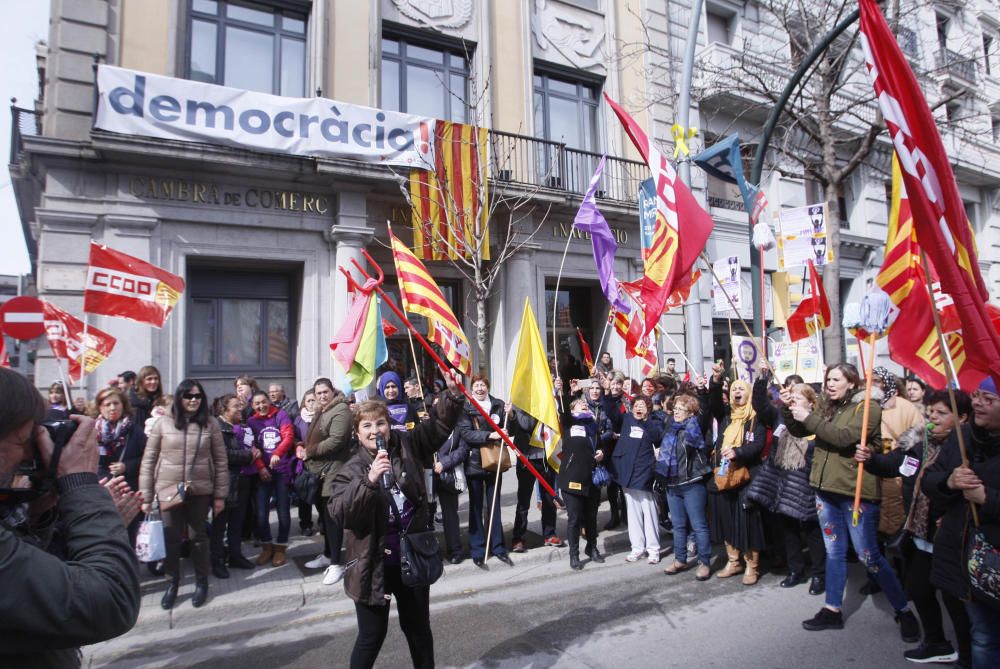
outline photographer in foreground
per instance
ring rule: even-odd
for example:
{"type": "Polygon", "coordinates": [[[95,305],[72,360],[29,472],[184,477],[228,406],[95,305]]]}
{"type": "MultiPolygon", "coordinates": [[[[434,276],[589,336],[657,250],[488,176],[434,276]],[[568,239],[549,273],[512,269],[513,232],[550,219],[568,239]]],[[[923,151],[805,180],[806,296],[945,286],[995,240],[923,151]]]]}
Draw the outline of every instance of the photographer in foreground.
{"type": "Polygon", "coordinates": [[[135,624],[139,608],[139,587],[135,560],[122,519],[107,490],[98,485],[97,466],[99,458],[93,420],[74,415],[77,428],[58,456],[52,492],[45,494],[42,485],[55,449],[47,429],[38,424],[46,411],[39,392],[20,374],[0,367],[0,463],[0,579],[4,584],[0,591],[0,666],[78,667],[81,659],[77,646],[96,643],[123,634],[135,624]],[[58,532],[64,559],[45,551],[54,531],[58,532]],[[27,487],[25,464],[41,459],[27,487]]]}

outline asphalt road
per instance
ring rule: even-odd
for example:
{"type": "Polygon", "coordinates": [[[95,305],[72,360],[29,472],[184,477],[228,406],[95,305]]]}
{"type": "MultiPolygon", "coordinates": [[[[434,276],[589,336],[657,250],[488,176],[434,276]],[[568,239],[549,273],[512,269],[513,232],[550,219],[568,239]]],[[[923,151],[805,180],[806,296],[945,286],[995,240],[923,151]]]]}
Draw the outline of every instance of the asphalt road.
{"type": "MultiPolygon", "coordinates": [[[[865,599],[855,593],[865,577],[859,566],[853,564],[846,603],[847,622],[844,631],[806,632],[799,623],[820,609],[822,597],[808,596],[804,585],[787,591],[777,586],[781,575],[766,575],[757,586],[747,588],[734,579],[696,583],[691,572],[668,578],[659,567],[625,563],[623,551],[601,566],[588,564],[582,572],[570,572],[564,559],[516,565],[513,569],[493,561],[481,588],[471,587],[436,598],[432,588],[432,618],[438,667],[538,668],[547,667],[676,667],[742,669],[764,667],[803,669],[811,667],[913,667],[901,657],[908,646],[902,643],[889,606],[882,595],[865,599]]],[[[148,638],[108,666],[119,667],[190,667],[200,669],[256,669],[346,667],[354,639],[354,614],[342,607],[340,613],[278,616],[269,630],[244,633],[220,627],[217,637],[190,641],[178,637],[162,643],[148,638]]],[[[405,641],[394,614],[377,667],[411,667],[405,641]]]]}

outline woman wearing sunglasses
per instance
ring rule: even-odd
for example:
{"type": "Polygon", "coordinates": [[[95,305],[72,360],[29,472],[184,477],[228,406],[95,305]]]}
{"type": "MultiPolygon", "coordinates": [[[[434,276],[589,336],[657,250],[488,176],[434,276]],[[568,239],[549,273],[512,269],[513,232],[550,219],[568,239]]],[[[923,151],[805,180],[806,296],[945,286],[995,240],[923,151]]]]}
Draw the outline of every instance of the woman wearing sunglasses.
{"type": "Polygon", "coordinates": [[[186,379],[177,388],[170,418],[166,416],[154,423],[148,439],[141,466],[139,483],[144,499],[142,510],[148,513],[154,501],[158,502],[163,522],[166,547],[165,571],[167,578],[167,589],[160,604],[165,609],[172,609],[178,593],[180,576],[180,547],[182,527],[186,525],[191,544],[196,576],[196,587],[192,600],[193,607],[201,607],[207,600],[210,559],[206,525],[209,508],[217,515],[223,511],[229,487],[228,459],[219,423],[210,419],[205,391],[198,381],[186,379]]]}

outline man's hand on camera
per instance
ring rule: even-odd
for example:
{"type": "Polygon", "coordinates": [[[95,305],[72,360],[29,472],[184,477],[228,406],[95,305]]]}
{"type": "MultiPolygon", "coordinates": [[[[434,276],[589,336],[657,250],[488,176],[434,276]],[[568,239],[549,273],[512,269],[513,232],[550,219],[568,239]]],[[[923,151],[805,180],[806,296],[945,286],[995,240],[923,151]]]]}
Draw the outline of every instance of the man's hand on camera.
{"type": "MultiPolygon", "coordinates": [[[[78,415],[72,415],[68,418],[77,423],[77,427],[67,444],[63,447],[58,461],[56,477],[59,478],[69,474],[82,473],[96,473],[99,459],[99,454],[97,446],[97,433],[95,429],[96,421],[89,417],[78,415]]],[[[54,447],[47,430],[39,425],[36,429],[36,438],[39,451],[47,468],[50,464],[54,447]]]]}

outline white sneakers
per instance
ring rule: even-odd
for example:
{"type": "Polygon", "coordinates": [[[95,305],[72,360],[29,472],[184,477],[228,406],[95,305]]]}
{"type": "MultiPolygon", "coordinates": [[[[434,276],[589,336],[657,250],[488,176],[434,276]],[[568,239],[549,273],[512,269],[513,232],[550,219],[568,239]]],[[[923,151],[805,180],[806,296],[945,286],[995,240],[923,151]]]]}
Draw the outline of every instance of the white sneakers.
{"type": "Polygon", "coordinates": [[[647,550],[647,554],[648,558],[647,562],[651,565],[655,565],[659,563],[660,559],[660,554],[659,550],[651,551],[653,550],[647,550]]]}
{"type": "Polygon", "coordinates": [[[645,555],[645,551],[633,551],[625,558],[627,562],[633,563],[638,561],[645,555]]]}
{"type": "Polygon", "coordinates": [[[328,567],[331,565],[331,561],[329,557],[327,557],[321,553],[315,558],[309,561],[304,564],[305,568],[312,569],[323,569],[328,567]]]}
{"type": "Polygon", "coordinates": [[[323,579],[323,585],[333,585],[339,582],[344,577],[344,569],[342,565],[330,564],[326,569],[323,579]]]}

